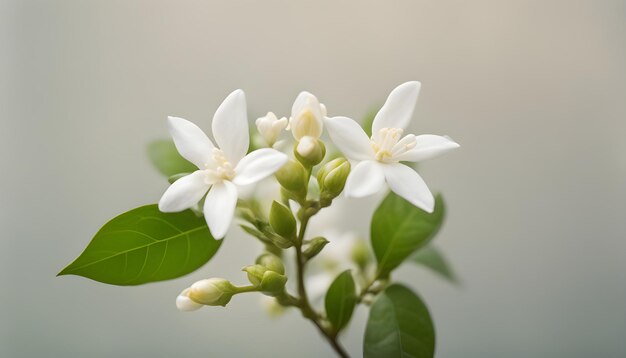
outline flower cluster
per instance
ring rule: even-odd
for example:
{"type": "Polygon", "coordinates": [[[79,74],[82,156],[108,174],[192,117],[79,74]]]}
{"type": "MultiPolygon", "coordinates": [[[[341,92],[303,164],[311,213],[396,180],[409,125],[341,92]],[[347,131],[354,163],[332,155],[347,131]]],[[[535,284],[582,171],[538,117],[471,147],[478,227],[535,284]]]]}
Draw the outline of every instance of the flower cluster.
{"type": "Polygon", "coordinates": [[[301,92],[294,101],[289,118],[270,112],[255,121],[256,131],[250,133],[245,94],[241,89],[228,95],[215,112],[211,125],[213,140],[194,123],[178,117],[169,117],[167,123],[173,141],[160,142],[153,161],[171,184],[156,204],[139,207],[113,218],[101,228],[81,255],[59,274],[79,275],[109,284],[135,285],[181,277],[198,269],[212,258],[238,216],[242,230],[262,243],[264,249],[254,262],[242,267],[248,283],[239,286],[224,278],[210,278],[197,281],[177,295],[176,306],[183,311],[193,311],[205,306],[226,306],[236,294],[256,292],[270,302],[274,315],[288,307],[298,309],[306,319],[310,320],[340,356],[348,357],[338,340],[339,334],[346,328],[357,304],[372,305],[364,346],[365,355],[373,357],[411,356],[430,357],[434,354],[434,328],[424,304],[409,288],[391,281],[391,273],[405,261],[419,262],[418,253],[431,255],[421,259],[443,275],[452,276],[435,249],[425,247],[441,227],[444,215],[444,204],[440,196],[435,197],[410,163],[433,158],[460,146],[447,136],[406,134],[420,90],[420,83],[412,80],[395,88],[371,122],[371,136],[352,118],[328,115],[326,108],[311,92],[301,92]],[[360,198],[384,192],[387,187],[391,190],[375,211],[370,224],[362,222],[369,230],[370,246],[362,235],[342,231],[335,225],[316,221],[307,232],[310,220],[320,212],[336,220],[345,220],[347,198],[360,198]],[[408,311],[411,307],[412,315],[380,315],[391,310],[408,311]],[[290,265],[284,264],[290,253],[293,257],[290,265]]]}
{"type": "MultiPolygon", "coordinates": [[[[241,89],[229,94],[214,114],[212,130],[217,147],[198,126],[182,118],[168,117],[168,128],[180,155],[196,166],[198,170],[175,181],[166,191],[159,202],[159,209],[164,212],[176,212],[195,207],[204,199],[202,210],[210,231],[215,238],[220,239],[226,235],[233,218],[241,188],[256,183],[282,169],[277,175],[286,197],[300,204],[306,203],[309,177],[314,166],[322,162],[326,153],[325,144],[321,139],[325,126],[333,144],[347,157],[333,160],[318,170],[317,179],[321,206],[326,206],[344,190],[346,197],[360,198],[377,193],[386,185],[394,192],[416,206],[428,212],[433,212],[435,200],[425,182],[415,170],[402,162],[417,162],[438,156],[460,146],[447,136],[403,134],[411,120],[421,86],[419,82],[411,81],[400,85],[392,91],[372,122],[371,136],[353,119],[341,116],[328,117],[326,107],[310,92],[301,92],[294,101],[290,118],[279,118],[272,112],[256,120],[256,126],[267,147],[248,152],[250,140],[245,95],[241,89]],[[293,153],[295,160],[274,148],[284,130],[290,130],[295,142],[293,153]]],[[[205,305],[225,305],[234,294],[247,291],[247,287],[237,288],[226,280],[214,278],[200,281],[183,291],[176,300],[180,310],[193,310],[205,305]]],[[[274,219],[270,226],[285,241],[277,247],[290,247],[296,235],[296,224],[289,208],[275,201],[272,212],[274,219]]],[[[283,269],[273,271],[259,264],[246,270],[254,287],[260,287],[266,274],[273,273],[267,279],[283,287],[286,280],[283,269]]],[[[325,287],[331,278],[327,275],[319,275],[311,280],[314,287],[325,287]]],[[[325,243],[312,249],[321,251],[325,243]]],[[[261,231],[261,236],[272,236],[261,231]]],[[[274,261],[281,260],[274,256],[274,261]]]]}

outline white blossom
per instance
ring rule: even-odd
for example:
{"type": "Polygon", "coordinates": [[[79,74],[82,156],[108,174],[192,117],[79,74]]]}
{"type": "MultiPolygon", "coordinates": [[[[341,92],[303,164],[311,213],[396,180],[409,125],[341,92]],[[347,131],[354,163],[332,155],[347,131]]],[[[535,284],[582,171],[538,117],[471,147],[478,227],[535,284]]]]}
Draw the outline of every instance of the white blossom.
{"type": "Polygon", "coordinates": [[[448,137],[428,134],[416,136],[412,134],[404,135],[404,131],[410,122],[421,86],[418,81],[404,83],[393,90],[373,121],[371,138],[369,138],[359,124],[347,117],[335,117],[325,119],[329,134],[334,143],[353,164],[351,172],[347,180],[344,191],[347,197],[364,197],[378,192],[386,183],[392,191],[423,210],[431,213],[434,209],[434,197],[419,174],[413,169],[400,162],[415,162],[433,158],[460,146],[448,137]]]}
{"type": "Polygon", "coordinates": [[[241,90],[236,90],[229,95],[218,108],[213,118],[212,129],[217,146],[212,142],[200,128],[191,122],[181,118],[173,117],[168,118],[169,131],[180,154],[196,166],[198,170],[174,182],[166,191],[159,202],[159,209],[163,212],[177,212],[185,210],[195,205],[207,194],[203,208],[205,218],[212,235],[217,239],[223,238],[228,230],[232,221],[238,197],[238,187],[253,184],[271,175],[289,159],[285,154],[270,148],[259,149],[248,154],[249,138],[245,93],[241,90]]]}

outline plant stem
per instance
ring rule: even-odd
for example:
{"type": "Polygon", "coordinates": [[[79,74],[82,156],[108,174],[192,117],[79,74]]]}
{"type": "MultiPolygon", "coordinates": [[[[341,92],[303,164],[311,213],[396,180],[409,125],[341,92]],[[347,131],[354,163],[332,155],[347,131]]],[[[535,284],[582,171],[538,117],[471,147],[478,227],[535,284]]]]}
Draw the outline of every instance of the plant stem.
{"type": "Polygon", "coordinates": [[[311,215],[307,214],[304,214],[300,223],[300,227],[295,247],[296,253],[297,280],[298,288],[298,293],[300,301],[300,308],[304,317],[312,321],[312,322],[333,348],[340,357],[349,358],[349,355],[341,345],[337,339],[337,334],[330,330],[325,328],[320,319],[320,316],[314,311],[309,302],[304,281],[304,273],[306,261],[302,253],[302,246],[307,225],[311,215]]]}

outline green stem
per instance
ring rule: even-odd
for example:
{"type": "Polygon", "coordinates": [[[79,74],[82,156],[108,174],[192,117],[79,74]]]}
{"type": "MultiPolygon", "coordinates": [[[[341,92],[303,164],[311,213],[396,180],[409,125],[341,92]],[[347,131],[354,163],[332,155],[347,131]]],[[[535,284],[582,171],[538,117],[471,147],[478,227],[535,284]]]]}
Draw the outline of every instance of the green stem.
{"type": "Polygon", "coordinates": [[[298,286],[298,291],[300,302],[300,308],[304,317],[308,318],[313,323],[339,356],[343,358],[349,358],[348,354],[340,344],[337,339],[337,334],[323,326],[320,315],[315,312],[311,306],[309,301],[304,282],[304,273],[306,262],[306,260],[302,252],[302,246],[309,219],[312,215],[306,214],[306,210],[305,213],[301,219],[300,227],[295,247],[296,253],[297,282],[298,286]]]}

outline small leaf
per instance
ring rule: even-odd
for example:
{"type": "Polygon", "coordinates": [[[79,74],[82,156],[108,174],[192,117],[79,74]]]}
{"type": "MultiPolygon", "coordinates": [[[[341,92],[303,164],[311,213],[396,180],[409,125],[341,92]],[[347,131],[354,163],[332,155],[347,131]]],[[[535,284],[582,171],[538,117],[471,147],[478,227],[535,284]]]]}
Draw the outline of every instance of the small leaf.
{"type": "Polygon", "coordinates": [[[170,177],[182,173],[190,173],[199,169],[182,157],[178,152],[173,141],[165,139],[160,140],[155,140],[149,143],[147,149],[148,156],[151,162],[160,173],[167,177],[170,177]]]}
{"type": "Polygon", "coordinates": [[[407,288],[401,285],[395,284],[390,286],[382,293],[378,297],[371,308],[366,328],[364,340],[364,358],[402,358],[406,357],[421,358],[433,358],[435,349],[435,333],[433,324],[427,308],[420,298],[407,288]]]}
{"type": "Polygon", "coordinates": [[[72,263],[59,273],[59,275],[77,275],[89,278],[100,282],[117,285],[134,285],[176,278],[194,271],[203,265],[216,253],[221,243],[211,236],[204,218],[197,216],[189,210],[179,213],[161,213],[156,205],[147,205],[132,210],[118,216],[107,223],[101,228],[80,256],[72,263]]]}
{"type": "Polygon", "coordinates": [[[430,214],[416,207],[404,199],[391,192],[376,210],[372,218],[371,231],[371,242],[378,264],[378,274],[380,278],[387,275],[415,251],[426,244],[437,232],[441,226],[444,218],[444,204],[441,196],[437,194],[434,212],[430,214]]]}
{"type": "Polygon", "coordinates": [[[422,265],[429,268],[436,273],[440,275],[450,281],[456,284],[457,279],[454,273],[442,253],[436,248],[432,246],[428,246],[419,250],[411,257],[411,261],[417,264],[422,265]]]}
{"type": "Polygon", "coordinates": [[[332,324],[336,332],[338,332],[348,324],[351,318],[354,309],[357,302],[356,288],[350,269],[340,274],[332,283],[325,297],[325,308],[328,319],[332,324]]]}

